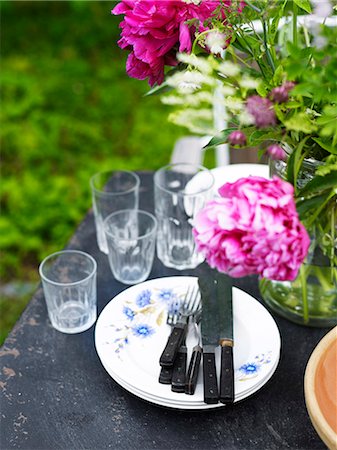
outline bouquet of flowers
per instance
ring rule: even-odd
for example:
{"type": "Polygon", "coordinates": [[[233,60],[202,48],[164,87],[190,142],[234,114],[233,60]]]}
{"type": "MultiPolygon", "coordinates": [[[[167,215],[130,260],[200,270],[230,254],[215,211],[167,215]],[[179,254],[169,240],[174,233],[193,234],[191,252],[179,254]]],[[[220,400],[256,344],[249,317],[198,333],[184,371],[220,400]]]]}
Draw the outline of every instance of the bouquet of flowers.
{"type": "Polygon", "coordinates": [[[149,80],[153,92],[162,92],[162,101],[172,108],[169,119],[179,125],[187,127],[194,133],[213,136],[208,145],[214,146],[227,142],[233,147],[247,147],[270,156],[271,180],[252,177],[225,184],[219,191],[220,197],[212,201],[197,215],[194,232],[197,244],[211,266],[234,277],[257,274],[261,277],[261,293],[281,313],[301,323],[328,326],[336,322],[337,303],[337,18],[330,0],[239,1],[233,0],[122,0],[112,12],[123,16],[120,46],[130,51],[126,69],[130,76],[149,80]],[[223,125],[221,131],[214,123],[214,101],[222,106],[217,112],[223,125]]]}

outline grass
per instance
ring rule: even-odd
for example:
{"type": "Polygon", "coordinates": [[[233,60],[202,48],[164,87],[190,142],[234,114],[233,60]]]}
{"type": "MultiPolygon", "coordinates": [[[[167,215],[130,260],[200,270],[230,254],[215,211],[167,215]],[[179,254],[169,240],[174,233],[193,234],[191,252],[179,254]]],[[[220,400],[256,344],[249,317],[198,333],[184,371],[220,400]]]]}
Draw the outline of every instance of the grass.
{"type": "Polygon", "coordinates": [[[0,267],[1,285],[0,344],[20,315],[38,281],[37,265],[47,254],[62,249],[91,205],[88,180],[95,171],[111,168],[136,170],[155,169],[168,162],[175,140],[184,133],[167,122],[167,111],[157,97],[143,97],[148,89],[147,83],[128,78],[125,72],[125,55],[116,44],[119,34],[118,26],[120,18],[111,16],[110,11],[115,2],[102,1],[44,2],[17,1],[11,2],[1,1],[1,135],[0,139],[2,161],[0,235],[1,260],[0,267]]]}

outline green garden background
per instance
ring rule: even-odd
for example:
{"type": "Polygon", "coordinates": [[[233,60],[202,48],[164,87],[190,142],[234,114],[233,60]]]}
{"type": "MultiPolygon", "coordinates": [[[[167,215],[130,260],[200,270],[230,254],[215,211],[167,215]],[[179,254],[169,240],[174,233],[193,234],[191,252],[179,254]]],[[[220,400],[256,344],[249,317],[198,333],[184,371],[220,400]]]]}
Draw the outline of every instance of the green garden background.
{"type": "Polygon", "coordinates": [[[137,170],[155,169],[168,162],[175,140],[185,132],[167,123],[167,111],[156,96],[143,97],[148,90],[148,83],[128,78],[125,72],[126,53],[117,47],[120,17],[113,17],[110,12],[116,1],[1,1],[1,193],[0,238],[1,256],[0,344],[17,320],[39,283],[38,265],[45,256],[64,247],[91,205],[89,178],[95,172],[109,168],[137,170]]]}

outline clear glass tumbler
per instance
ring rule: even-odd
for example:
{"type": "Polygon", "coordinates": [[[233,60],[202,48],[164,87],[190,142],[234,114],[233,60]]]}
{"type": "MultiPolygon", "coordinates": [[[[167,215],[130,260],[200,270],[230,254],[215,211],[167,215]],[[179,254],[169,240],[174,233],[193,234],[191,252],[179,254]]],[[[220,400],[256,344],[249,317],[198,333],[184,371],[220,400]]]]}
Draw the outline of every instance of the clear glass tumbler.
{"type": "Polygon", "coordinates": [[[108,248],[108,256],[111,269],[114,276],[117,280],[125,284],[132,285],[146,280],[151,270],[154,256],[157,225],[157,220],[152,214],[139,210],[125,210],[113,213],[106,218],[104,222],[104,227],[108,248]]]}
{"type": "Polygon", "coordinates": [[[41,277],[47,306],[48,313],[52,326],[59,331],[70,334],[77,333],[84,331],[91,327],[96,320],[97,314],[96,287],[96,275],[97,265],[95,260],[89,254],[75,250],[64,250],[50,255],[44,259],[39,268],[39,272],[41,277]]]}
{"type": "Polygon", "coordinates": [[[214,178],[212,174],[209,170],[202,166],[181,163],[166,166],[158,170],[154,176],[154,188],[155,212],[158,222],[157,245],[157,256],[165,266],[181,270],[193,268],[197,267],[205,258],[197,252],[192,232],[194,218],[196,214],[214,194],[213,190],[214,182],[214,178]]]}
{"type": "Polygon", "coordinates": [[[103,227],[103,221],[108,215],[116,211],[126,209],[137,209],[139,201],[139,191],[140,179],[136,173],[129,171],[116,171],[97,172],[91,179],[90,183],[92,194],[93,206],[96,228],[97,242],[100,250],[107,254],[108,250],[103,227]]]}

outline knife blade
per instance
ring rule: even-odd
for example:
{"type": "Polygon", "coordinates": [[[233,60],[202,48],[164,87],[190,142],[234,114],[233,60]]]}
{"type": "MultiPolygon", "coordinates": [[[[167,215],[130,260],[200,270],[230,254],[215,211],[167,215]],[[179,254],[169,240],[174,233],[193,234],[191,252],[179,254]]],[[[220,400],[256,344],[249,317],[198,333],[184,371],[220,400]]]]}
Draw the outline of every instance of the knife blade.
{"type": "Polygon", "coordinates": [[[232,279],[227,275],[218,273],[217,278],[216,287],[219,310],[219,342],[221,346],[220,394],[220,402],[226,404],[233,404],[235,395],[234,384],[233,344],[234,346],[233,333],[233,317],[232,294],[232,279]]]}
{"type": "Polygon", "coordinates": [[[201,295],[202,309],[201,332],[203,351],[203,367],[204,389],[204,402],[208,404],[214,404],[218,403],[219,398],[215,357],[215,349],[219,344],[219,339],[217,319],[218,315],[216,299],[216,293],[214,277],[205,275],[198,278],[199,289],[201,295]]]}

